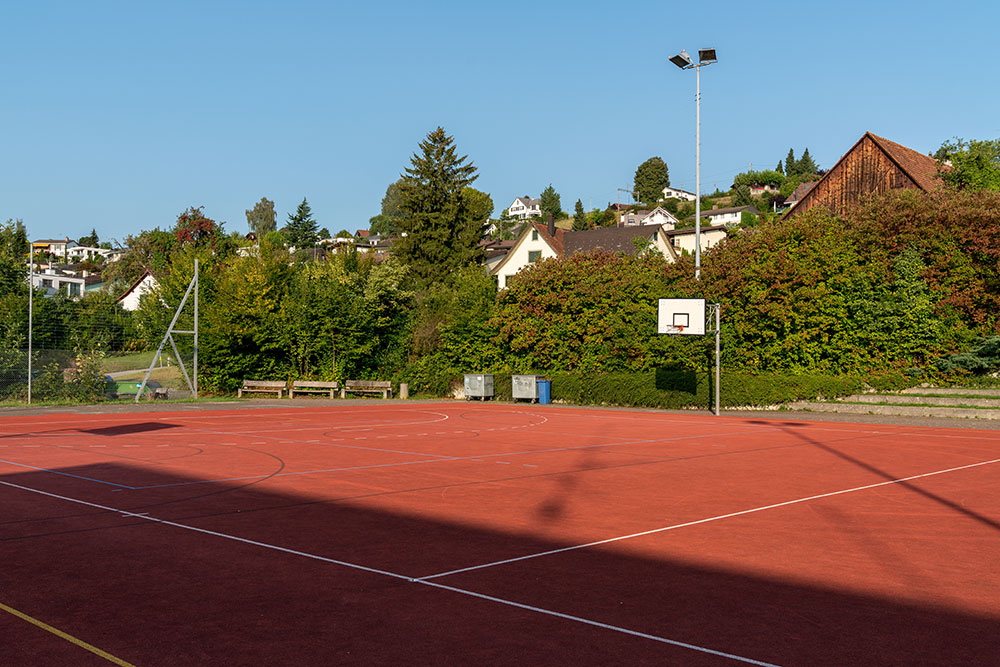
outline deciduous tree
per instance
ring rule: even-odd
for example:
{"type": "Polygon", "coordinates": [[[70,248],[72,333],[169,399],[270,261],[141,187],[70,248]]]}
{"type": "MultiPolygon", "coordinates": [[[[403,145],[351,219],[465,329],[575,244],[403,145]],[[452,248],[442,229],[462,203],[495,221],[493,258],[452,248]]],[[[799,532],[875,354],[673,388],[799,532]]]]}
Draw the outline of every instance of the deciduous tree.
{"type": "Polygon", "coordinates": [[[939,171],[941,179],[949,185],[960,189],[979,190],[1000,190],[1000,140],[965,140],[958,137],[951,141],[944,142],[935,155],[942,167],[939,171]],[[950,163],[950,167],[944,167],[945,160],[950,163]]]}
{"type": "Polygon", "coordinates": [[[661,157],[655,156],[648,159],[637,168],[634,178],[634,192],[637,200],[653,207],[663,196],[663,189],[669,186],[670,182],[668,167],[661,157]]]}
{"type": "Polygon", "coordinates": [[[256,203],[252,209],[245,211],[246,216],[249,228],[259,239],[263,238],[267,233],[276,230],[276,216],[274,206],[274,202],[263,196],[260,201],[256,203]]]}

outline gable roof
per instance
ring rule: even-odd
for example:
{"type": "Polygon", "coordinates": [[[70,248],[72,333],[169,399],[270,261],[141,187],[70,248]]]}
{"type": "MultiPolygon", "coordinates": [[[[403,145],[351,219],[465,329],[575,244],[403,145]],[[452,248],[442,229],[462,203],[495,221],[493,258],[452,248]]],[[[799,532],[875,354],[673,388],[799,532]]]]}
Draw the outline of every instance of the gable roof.
{"type": "Polygon", "coordinates": [[[532,208],[540,205],[540,198],[520,197],[515,197],[515,203],[520,202],[528,208],[532,208]]]}
{"type": "MultiPolygon", "coordinates": [[[[725,208],[702,210],[699,217],[704,218],[746,211],[756,214],[760,213],[754,206],[750,205],[725,208]]],[[[691,215],[688,219],[693,219],[695,215],[691,215]]]]}
{"type": "Polygon", "coordinates": [[[816,185],[817,181],[811,181],[809,182],[799,184],[791,195],[786,201],[786,203],[793,203],[797,202],[816,185]]]}
{"type": "Polygon", "coordinates": [[[655,232],[661,231],[661,226],[655,224],[627,227],[615,227],[601,228],[571,232],[566,232],[564,236],[564,246],[566,253],[570,255],[580,252],[585,252],[600,249],[628,254],[636,254],[637,250],[633,240],[637,238],[643,238],[650,239],[655,232]]]}
{"type": "Polygon", "coordinates": [[[933,158],[869,132],[865,132],[863,136],[842,156],[834,166],[807,191],[803,193],[796,204],[784,214],[783,218],[791,216],[808,209],[803,207],[803,202],[811,205],[812,200],[817,198],[817,194],[828,190],[826,184],[840,177],[845,168],[845,164],[855,151],[859,151],[862,144],[869,141],[919,189],[923,191],[929,191],[941,185],[941,181],[937,177],[939,163],[933,158]]]}
{"type": "Polygon", "coordinates": [[[866,132],[866,136],[870,136],[875,143],[924,191],[929,191],[940,185],[941,181],[937,177],[937,161],[931,157],[869,132],[866,132]]]}

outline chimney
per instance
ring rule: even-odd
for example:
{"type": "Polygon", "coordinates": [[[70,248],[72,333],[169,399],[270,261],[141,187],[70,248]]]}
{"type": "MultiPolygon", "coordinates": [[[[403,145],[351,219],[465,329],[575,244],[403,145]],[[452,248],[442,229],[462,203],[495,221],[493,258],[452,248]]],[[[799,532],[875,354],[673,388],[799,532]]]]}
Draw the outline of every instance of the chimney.
{"type": "Polygon", "coordinates": [[[554,219],[552,215],[548,215],[548,233],[551,237],[555,238],[555,228],[554,219]]]}

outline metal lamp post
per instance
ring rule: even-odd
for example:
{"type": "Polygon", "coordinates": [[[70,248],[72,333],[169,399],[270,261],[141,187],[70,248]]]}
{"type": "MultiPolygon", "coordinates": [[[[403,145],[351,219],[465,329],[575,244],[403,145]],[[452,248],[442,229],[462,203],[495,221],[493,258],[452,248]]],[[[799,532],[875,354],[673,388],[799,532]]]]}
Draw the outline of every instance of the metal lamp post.
{"type": "Polygon", "coordinates": [[[697,82],[696,86],[696,189],[695,240],[696,244],[695,253],[695,279],[700,281],[701,255],[700,226],[700,120],[700,71],[701,67],[717,62],[716,51],[712,49],[699,49],[699,63],[695,64],[684,49],[681,53],[670,58],[671,62],[682,69],[695,69],[697,82]]]}

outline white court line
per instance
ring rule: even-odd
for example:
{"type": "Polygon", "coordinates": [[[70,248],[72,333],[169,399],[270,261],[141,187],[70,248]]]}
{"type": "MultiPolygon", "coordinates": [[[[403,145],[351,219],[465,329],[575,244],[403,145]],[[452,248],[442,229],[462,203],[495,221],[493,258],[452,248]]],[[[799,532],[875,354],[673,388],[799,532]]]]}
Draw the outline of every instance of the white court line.
{"type": "Polygon", "coordinates": [[[491,596],[460,588],[414,578],[385,570],[382,570],[262,542],[149,516],[147,513],[135,513],[7,482],[0,481],[2,485],[120,514],[124,517],[130,517],[192,531],[276,551],[398,579],[530,611],[654,641],[762,667],[780,667],[773,664],[680,641],[645,633],[584,618],[491,596]]]}
{"type": "Polygon", "coordinates": [[[987,461],[880,482],[796,499],[687,522],[587,543],[527,555],[420,577],[421,581],[532,559],[555,554],[592,547],[706,523],[811,501],[918,479],[992,464],[1000,462],[1000,458],[987,461]]]}

